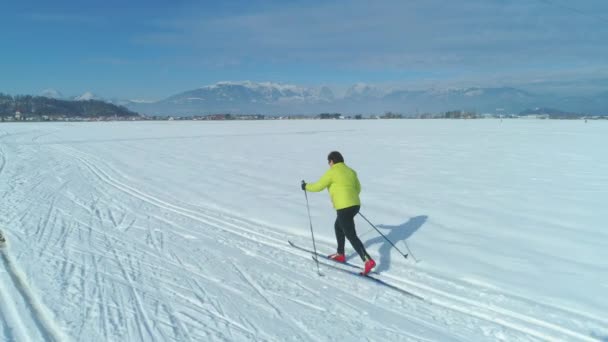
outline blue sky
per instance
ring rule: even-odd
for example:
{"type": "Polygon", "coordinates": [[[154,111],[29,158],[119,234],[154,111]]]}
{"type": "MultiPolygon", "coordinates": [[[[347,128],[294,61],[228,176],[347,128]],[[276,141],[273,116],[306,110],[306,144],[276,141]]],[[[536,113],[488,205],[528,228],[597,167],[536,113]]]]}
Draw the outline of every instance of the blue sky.
{"type": "Polygon", "coordinates": [[[25,1],[2,4],[0,14],[1,35],[0,92],[12,94],[38,94],[51,87],[68,96],[90,91],[105,98],[158,99],[220,81],[268,81],[312,86],[327,85],[340,89],[357,82],[369,83],[384,87],[415,88],[461,86],[518,86],[539,91],[592,93],[608,90],[608,0],[533,0],[315,1],[115,1],[59,1],[25,1]]]}

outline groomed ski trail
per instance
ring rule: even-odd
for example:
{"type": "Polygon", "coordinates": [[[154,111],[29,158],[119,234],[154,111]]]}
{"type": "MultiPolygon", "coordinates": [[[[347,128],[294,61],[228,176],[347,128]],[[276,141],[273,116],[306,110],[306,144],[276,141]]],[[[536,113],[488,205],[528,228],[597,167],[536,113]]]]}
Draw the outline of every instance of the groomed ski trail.
{"type": "MultiPolygon", "coordinates": [[[[418,281],[410,280],[406,277],[401,277],[386,275],[386,277],[404,285],[406,289],[438,306],[492,323],[545,341],[562,340],[597,341],[593,338],[541,319],[533,317],[507,309],[487,304],[473,299],[475,296],[466,297],[453,294],[418,281]]],[[[256,229],[247,229],[254,224],[238,217],[224,214],[219,215],[201,210],[188,209],[144,192],[116,179],[104,171],[100,161],[93,161],[97,158],[72,148],[70,154],[85,164],[99,179],[128,194],[136,197],[158,207],[163,210],[168,210],[175,213],[217,228],[259,244],[263,244],[268,247],[277,248],[284,252],[295,253],[284,246],[285,239],[271,230],[257,225],[256,229]]],[[[473,287],[471,292],[476,291],[473,287]]]]}
{"type": "MultiPolygon", "coordinates": [[[[60,144],[56,144],[47,149],[59,160],[63,158],[76,161],[76,167],[61,165],[66,169],[82,171],[81,178],[87,180],[98,193],[94,203],[85,205],[73,194],[73,205],[91,214],[91,221],[69,216],[72,209],[53,199],[34,235],[45,256],[61,265],[66,284],[74,282],[93,299],[82,304],[89,313],[92,305],[99,306],[100,317],[90,313],[82,324],[91,329],[103,329],[105,338],[145,338],[171,340],[220,339],[277,341],[281,338],[254,317],[242,316],[237,309],[244,300],[251,310],[287,318],[291,325],[280,333],[295,332],[303,338],[313,336],[310,330],[324,322],[315,315],[330,317],[336,310],[354,328],[365,322],[370,331],[413,340],[440,340],[444,337],[463,341],[473,336],[490,340],[505,337],[509,340],[596,341],[591,335],[560,325],[560,319],[575,321],[570,326],[583,326],[586,319],[600,325],[606,322],[601,318],[592,318],[565,308],[559,308],[427,272],[423,267],[394,262],[390,272],[384,272],[382,276],[425,298],[431,304],[424,304],[393,293],[378,293],[379,286],[351,280],[350,276],[328,273],[326,279],[318,278],[308,254],[295,251],[285,244],[286,239],[292,238],[303,244],[308,243],[305,236],[291,236],[267,224],[254,221],[232,213],[186,203],[131,183],[125,174],[97,156],[60,144]],[[223,262],[223,250],[186,249],[197,254],[180,253],[180,244],[194,239],[203,246],[216,246],[238,252],[247,257],[223,262]],[[142,223],[142,217],[128,216],[130,212],[141,212],[171,229],[158,232],[142,223]],[[410,323],[424,332],[410,334],[395,328],[400,321],[410,323]],[[364,319],[347,312],[363,305],[369,308],[364,319]],[[254,271],[258,264],[276,270],[278,274],[265,274],[254,271]],[[146,235],[141,241],[128,238],[135,229],[146,235]],[[85,283],[85,273],[93,270],[95,282],[85,283]],[[538,307],[557,314],[558,318],[541,315],[538,307]],[[130,325],[140,334],[126,335],[123,328],[130,325]],[[68,251],[64,254],[53,255],[54,244],[68,251]],[[173,268],[189,273],[187,277],[176,278],[173,268]],[[323,301],[317,299],[324,291],[331,294],[331,300],[323,301]],[[160,290],[156,292],[144,286],[154,281],[160,290]],[[392,315],[391,323],[373,318],[392,315]],[[293,305],[301,309],[302,315],[293,315],[293,305]],[[88,250],[84,241],[102,249],[88,250]],[[76,238],[77,244],[69,245],[68,238],[76,238]],[[117,286],[123,290],[111,293],[117,286]],[[123,316],[112,312],[124,311],[123,316]],[[118,266],[113,272],[110,265],[118,266]]],[[[40,337],[53,338],[42,322],[48,315],[22,315],[36,310],[24,304],[2,307],[3,320],[0,327],[18,327],[11,330],[5,328],[5,336],[30,338],[21,327],[38,326],[40,337]]],[[[3,301],[15,293],[20,294],[23,303],[28,302],[11,275],[2,273],[0,294],[3,301]]],[[[319,248],[330,250],[333,245],[321,242],[319,248]]],[[[83,339],[75,329],[69,333],[83,339]]],[[[59,192],[65,192],[65,187],[53,187],[59,192]]],[[[3,257],[3,266],[7,264],[10,260],[3,257]]]]}
{"type": "Polygon", "coordinates": [[[8,247],[0,248],[1,267],[0,272],[0,311],[4,320],[5,329],[4,333],[7,340],[22,341],[29,341],[40,340],[61,342],[69,340],[63,333],[60,327],[55,324],[53,316],[40,300],[28,284],[27,278],[23,271],[19,268],[11,255],[8,247]]]}
{"type": "MultiPolygon", "coordinates": [[[[597,341],[593,337],[581,334],[553,323],[507,309],[483,303],[474,299],[452,294],[424,283],[383,273],[383,276],[403,285],[405,289],[435,305],[501,326],[544,341],[564,340],[597,341]]],[[[295,254],[284,246],[285,239],[268,229],[259,226],[253,230],[246,227],[254,225],[237,217],[231,217],[225,214],[219,215],[199,210],[188,209],[146,193],[116,179],[103,170],[99,161],[93,162],[94,157],[88,155],[82,152],[72,149],[69,154],[77,159],[85,165],[101,180],[117,189],[158,207],[163,210],[168,210],[175,213],[228,232],[242,238],[290,253],[295,254]]]]}
{"type": "MultiPolygon", "coordinates": [[[[2,231],[6,242],[0,249],[0,311],[1,325],[5,339],[13,341],[22,341],[43,340],[59,342],[69,340],[60,327],[55,324],[53,315],[45,306],[39,298],[37,294],[28,283],[28,279],[11,254],[8,232],[4,228],[2,231]]],[[[4,149],[0,146],[0,177],[5,178],[3,174],[7,164],[7,158],[4,149]]],[[[0,139],[6,138],[10,134],[4,133],[0,139]]]]}
{"type": "MultiPolygon", "coordinates": [[[[383,279],[388,279],[401,285],[409,291],[413,299],[417,297],[430,303],[455,311],[490,322],[498,324],[506,328],[512,329],[545,341],[552,341],[559,340],[568,341],[572,340],[593,342],[598,340],[590,336],[584,335],[550,322],[510,310],[462,296],[456,295],[418,281],[408,279],[407,277],[399,277],[392,275],[388,272],[384,272],[379,275],[374,276],[383,279]]],[[[330,264],[331,260],[321,263],[324,267],[341,268],[330,264]]],[[[297,249],[310,255],[311,253],[290,242],[289,243],[297,249]]],[[[415,275],[415,272],[410,272],[410,275],[415,275]]],[[[401,287],[399,291],[405,291],[401,287]]],[[[471,291],[476,291],[472,287],[471,291]]],[[[407,297],[409,294],[403,294],[407,297]]]]}

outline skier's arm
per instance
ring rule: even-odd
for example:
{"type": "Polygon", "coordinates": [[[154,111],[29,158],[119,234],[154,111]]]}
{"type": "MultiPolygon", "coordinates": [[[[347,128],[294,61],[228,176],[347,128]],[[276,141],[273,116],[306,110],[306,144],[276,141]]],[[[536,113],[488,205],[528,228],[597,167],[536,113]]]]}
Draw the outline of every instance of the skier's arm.
{"type": "Polygon", "coordinates": [[[310,183],[306,184],[306,190],[308,191],[315,192],[319,192],[323,190],[328,187],[331,183],[331,175],[329,171],[327,171],[317,182],[313,183],[310,183]]]}
{"type": "Polygon", "coordinates": [[[361,190],[361,185],[359,180],[357,176],[355,178],[355,187],[358,194],[360,194],[361,190]]]}

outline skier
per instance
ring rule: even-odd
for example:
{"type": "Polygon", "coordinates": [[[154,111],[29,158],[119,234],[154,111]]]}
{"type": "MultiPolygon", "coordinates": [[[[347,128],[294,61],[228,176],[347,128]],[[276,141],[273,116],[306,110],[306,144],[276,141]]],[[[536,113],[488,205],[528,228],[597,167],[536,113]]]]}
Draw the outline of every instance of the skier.
{"type": "Polygon", "coordinates": [[[333,205],[337,212],[337,217],[334,226],[337,243],[337,253],[327,256],[331,259],[338,262],[345,262],[345,239],[346,237],[364,262],[364,268],[363,275],[368,274],[376,265],[375,261],[368,255],[362,243],[356,234],[354,218],[359,211],[360,207],[360,200],[359,195],[361,188],[356,172],[345,164],[343,156],[338,151],[331,151],[327,158],[330,169],[316,182],[308,184],[302,180],[301,187],[303,191],[319,192],[326,188],[328,189],[333,205]]]}
{"type": "Polygon", "coordinates": [[[0,247],[1,247],[5,246],[6,242],[6,240],[4,236],[3,235],[2,231],[0,229],[0,247]]]}

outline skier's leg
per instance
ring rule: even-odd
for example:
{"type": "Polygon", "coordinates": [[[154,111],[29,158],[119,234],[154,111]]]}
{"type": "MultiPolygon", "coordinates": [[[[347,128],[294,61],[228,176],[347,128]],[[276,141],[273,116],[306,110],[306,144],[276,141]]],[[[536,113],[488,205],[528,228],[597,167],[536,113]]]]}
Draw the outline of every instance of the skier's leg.
{"type": "Polygon", "coordinates": [[[341,254],[345,254],[345,235],[343,230],[340,225],[339,220],[339,215],[336,219],[334,226],[337,243],[337,253],[341,254]]]}
{"type": "Polygon", "coordinates": [[[344,209],[338,210],[338,218],[337,220],[344,233],[344,234],[363,261],[365,261],[370,258],[365,249],[362,243],[358,237],[356,233],[354,220],[354,216],[358,213],[360,206],[354,206],[344,209]]]}

